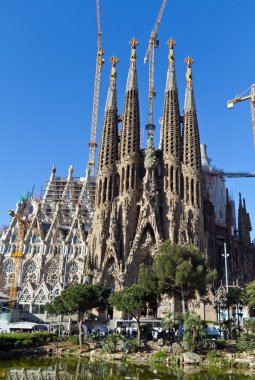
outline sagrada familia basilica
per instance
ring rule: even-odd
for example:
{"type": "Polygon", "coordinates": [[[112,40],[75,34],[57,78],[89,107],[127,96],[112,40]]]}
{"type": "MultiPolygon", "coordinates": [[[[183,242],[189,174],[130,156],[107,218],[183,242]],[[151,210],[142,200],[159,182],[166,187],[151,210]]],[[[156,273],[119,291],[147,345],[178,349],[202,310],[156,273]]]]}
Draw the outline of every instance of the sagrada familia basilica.
{"type": "Polygon", "coordinates": [[[200,145],[199,131],[193,86],[192,58],[186,57],[186,89],[183,115],[180,111],[175,69],[174,40],[168,40],[169,51],[162,124],[159,150],[154,146],[153,133],[149,134],[146,148],[141,150],[140,141],[141,133],[138,82],[138,76],[136,67],[138,42],[134,37],[130,42],[131,48],[130,66],[127,79],[124,107],[119,113],[117,102],[117,58],[112,56],[110,81],[101,136],[97,175],[93,178],[87,173],[86,177],[73,177],[73,167],[69,168],[68,177],[58,177],[54,166],[49,181],[45,182],[43,195],[40,200],[30,196],[18,203],[10,224],[2,233],[0,242],[1,288],[9,291],[15,271],[13,253],[18,247],[20,218],[25,229],[22,268],[19,280],[18,303],[26,310],[39,314],[44,313],[44,305],[61,292],[68,284],[102,281],[114,290],[130,285],[136,281],[140,264],[151,265],[159,245],[167,239],[177,244],[194,244],[204,253],[210,267],[218,271],[218,283],[225,281],[224,256],[224,242],[228,251],[228,280],[230,284],[243,284],[255,278],[254,246],[250,239],[251,226],[244,199],[240,196],[237,223],[235,213],[235,206],[226,189],[223,175],[212,167],[207,157],[205,145],[200,145]]]}

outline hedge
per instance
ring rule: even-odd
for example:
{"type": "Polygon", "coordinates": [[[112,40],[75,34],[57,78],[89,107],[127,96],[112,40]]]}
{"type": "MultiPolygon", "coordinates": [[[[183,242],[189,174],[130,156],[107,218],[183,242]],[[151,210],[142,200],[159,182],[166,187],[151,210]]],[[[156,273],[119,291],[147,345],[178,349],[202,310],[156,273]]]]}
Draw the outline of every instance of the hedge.
{"type": "Polygon", "coordinates": [[[0,334],[0,350],[10,349],[27,348],[33,347],[42,344],[42,343],[55,341],[57,339],[57,335],[53,333],[45,332],[37,332],[33,333],[18,333],[0,334]]]}

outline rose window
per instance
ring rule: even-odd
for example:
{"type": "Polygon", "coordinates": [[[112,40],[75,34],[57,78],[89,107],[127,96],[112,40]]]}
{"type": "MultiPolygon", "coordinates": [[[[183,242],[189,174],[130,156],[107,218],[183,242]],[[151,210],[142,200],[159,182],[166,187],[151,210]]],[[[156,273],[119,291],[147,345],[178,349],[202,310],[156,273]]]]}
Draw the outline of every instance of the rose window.
{"type": "Polygon", "coordinates": [[[14,269],[14,265],[12,260],[11,260],[7,261],[7,262],[5,266],[5,270],[4,270],[6,274],[10,274],[13,273],[14,269]]]}
{"type": "Polygon", "coordinates": [[[34,261],[31,261],[24,265],[24,267],[23,271],[24,275],[23,279],[26,281],[29,280],[33,282],[35,282],[36,278],[36,273],[37,267],[34,261]]]}
{"type": "Polygon", "coordinates": [[[77,276],[78,271],[78,267],[77,263],[73,262],[75,263],[71,263],[68,268],[67,273],[67,281],[70,283],[77,283],[78,281],[78,274],[77,276]]]}
{"type": "Polygon", "coordinates": [[[8,287],[11,286],[12,281],[14,276],[14,264],[12,260],[8,260],[5,265],[4,270],[4,274],[3,283],[4,287],[8,287]]]}

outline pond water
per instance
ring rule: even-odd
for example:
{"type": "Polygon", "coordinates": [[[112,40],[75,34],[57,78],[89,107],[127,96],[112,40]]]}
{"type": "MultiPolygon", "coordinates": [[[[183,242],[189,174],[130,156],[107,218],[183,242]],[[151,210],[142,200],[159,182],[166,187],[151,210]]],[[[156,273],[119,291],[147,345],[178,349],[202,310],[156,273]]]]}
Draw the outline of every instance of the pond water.
{"type": "Polygon", "coordinates": [[[205,369],[200,367],[194,368],[187,367],[179,369],[162,365],[145,366],[143,365],[132,365],[128,363],[92,363],[85,360],[69,359],[54,360],[38,359],[25,359],[9,361],[0,361],[0,379],[13,380],[102,380],[100,379],[109,380],[250,380],[255,379],[255,374],[247,374],[246,369],[239,373],[235,370],[224,370],[214,367],[205,369]]]}

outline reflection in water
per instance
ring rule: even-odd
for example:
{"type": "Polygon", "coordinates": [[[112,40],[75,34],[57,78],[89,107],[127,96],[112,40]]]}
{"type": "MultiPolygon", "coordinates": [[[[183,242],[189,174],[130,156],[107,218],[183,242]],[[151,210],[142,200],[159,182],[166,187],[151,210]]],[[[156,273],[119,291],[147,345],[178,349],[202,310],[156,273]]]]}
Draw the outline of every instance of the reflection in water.
{"type": "Polygon", "coordinates": [[[55,360],[37,359],[23,359],[19,361],[0,362],[0,379],[13,380],[102,380],[170,380],[251,380],[255,378],[254,374],[249,375],[234,373],[230,370],[224,371],[217,368],[202,369],[198,367],[187,367],[180,369],[164,366],[138,366],[127,363],[120,363],[114,364],[106,363],[102,364],[89,361],[72,359],[55,360]]]}

